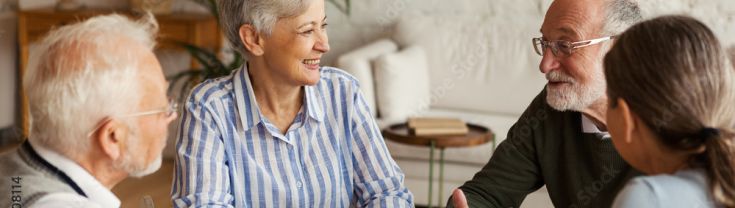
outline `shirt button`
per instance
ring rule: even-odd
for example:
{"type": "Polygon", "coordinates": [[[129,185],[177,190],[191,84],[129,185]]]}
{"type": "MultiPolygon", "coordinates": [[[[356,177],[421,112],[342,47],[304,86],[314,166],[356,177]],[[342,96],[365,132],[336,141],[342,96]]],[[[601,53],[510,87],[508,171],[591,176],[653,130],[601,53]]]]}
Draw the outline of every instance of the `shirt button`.
{"type": "Polygon", "coordinates": [[[301,188],[302,186],[302,182],[300,181],[299,180],[296,184],[297,189],[298,188],[301,188]]]}

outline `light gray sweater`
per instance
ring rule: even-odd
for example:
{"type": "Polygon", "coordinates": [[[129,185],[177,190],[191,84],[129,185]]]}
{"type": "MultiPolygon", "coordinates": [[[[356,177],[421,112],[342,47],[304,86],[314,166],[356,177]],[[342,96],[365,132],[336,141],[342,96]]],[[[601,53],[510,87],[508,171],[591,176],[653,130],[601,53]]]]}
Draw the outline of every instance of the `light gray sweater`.
{"type": "Polygon", "coordinates": [[[42,164],[44,163],[27,142],[17,148],[0,155],[0,207],[27,207],[46,194],[62,192],[77,193],[69,184],[64,181],[62,174],[51,169],[42,164]]]}

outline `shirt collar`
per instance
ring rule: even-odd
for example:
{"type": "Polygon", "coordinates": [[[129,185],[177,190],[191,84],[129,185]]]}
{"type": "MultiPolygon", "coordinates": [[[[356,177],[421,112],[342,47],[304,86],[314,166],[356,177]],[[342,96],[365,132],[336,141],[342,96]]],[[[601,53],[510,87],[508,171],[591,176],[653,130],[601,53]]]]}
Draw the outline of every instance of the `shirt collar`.
{"type": "Polygon", "coordinates": [[[103,185],[93,176],[89,172],[72,160],[51,150],[47,149],[40,145],[35,145],[32,139],[29,142],[31,146],[38,154],[42,158],[66,174],[73,181],[78,185],[87,196],[88,200],[98,204],[102,207],[120,207],[121,203],[119,199],[106,187],[103,185]]]}
{"type": "Polygon", "coordinates": [[[586,116],[587,115],[582,114],[581,122],[583,133],[601,134],[603,139],[611,138],[608,132],[606,131],[602,131],[595,125],[593,121],[586,116]]]}
{"type": "Polygon", "coordinates": [[[323,105],[322,107],[323,102],[318,102],[322,97],[319,92],[316,85],[314,86],[304,86],[305,90],[305,96],[306,110],[308,115],[312,118],[320,122],[323,121],[324,115],[323,105]]]}
{"type": "MultiPolygon", "coordinates": [[[[233,78],[235,87],[234,86],[237,109],[240,116],[241,122],[243,125],[243,130],[247,131],[248,130],[262,121],[262,115],[259,109],[248,72],[247,63],[244,63],[240,70],[235,73],[233,78]]],[[[305,96],[306,112],[308,116],[320,122],[323,121],[324,115],[323,107],[320,101],[321,96],[316,86],[304,86],[305,90],[305,96]]]]}

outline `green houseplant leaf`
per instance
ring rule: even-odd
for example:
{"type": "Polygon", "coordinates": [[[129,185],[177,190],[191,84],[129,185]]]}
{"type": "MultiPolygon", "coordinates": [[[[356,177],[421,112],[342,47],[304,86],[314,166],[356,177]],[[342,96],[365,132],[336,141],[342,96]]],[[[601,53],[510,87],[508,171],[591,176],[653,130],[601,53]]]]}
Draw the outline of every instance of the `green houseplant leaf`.
{"type": "Polygon", "coordinates": [[[183,82],[180,93],[180,98],[184,99],[190,89],[195,85],[204,80],[211,79],[228,75],[233,71],[239,68],[244,62],[243,57],[238,53],[233,54],[234,59],[229,63],[226,64],[218,58],[216,54],[210,51],[188,43],[178,42],[177,44],[185,49],[198,64],[200,68],[194,68],[179,72],[167,78],[171,82],[169,92],[170,93],[174,90],[173,86],[180,82],[183,82]]]}

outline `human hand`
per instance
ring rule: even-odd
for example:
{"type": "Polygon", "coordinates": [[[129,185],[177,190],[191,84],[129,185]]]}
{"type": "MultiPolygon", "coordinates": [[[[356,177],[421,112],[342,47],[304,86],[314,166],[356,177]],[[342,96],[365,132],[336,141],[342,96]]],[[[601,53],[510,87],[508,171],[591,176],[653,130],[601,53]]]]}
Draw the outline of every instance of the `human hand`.
{"type": "Polygon", "coordinates": [[[469,208],[466,198],[464,194],[461,189],[458,188],[453,191],[453,193],[452,202],[454,207],[457,208],[469,208]]]}

